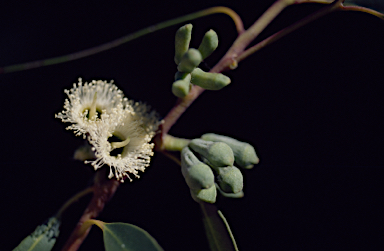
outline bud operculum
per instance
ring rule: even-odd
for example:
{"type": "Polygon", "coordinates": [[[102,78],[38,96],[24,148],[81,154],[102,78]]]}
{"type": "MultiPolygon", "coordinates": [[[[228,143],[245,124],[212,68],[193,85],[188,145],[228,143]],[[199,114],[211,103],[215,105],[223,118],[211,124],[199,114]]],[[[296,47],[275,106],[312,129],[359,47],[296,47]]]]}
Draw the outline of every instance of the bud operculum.
{"type": "Polygon", "coordinates": [[[245,142],[242,142],[232,138],[225,136],[219,135],[212,133],[208,133],[203,135],[200,137],[204,140],[216,142],[223,142],[230,146],[233,151],[235,159],[236,164],[241,167],[244,168],[249,169],[253,167],[253,165],[259,163],[259,159],[257,155],[253,146],[245,142]]]}
{"type": "Polygon", "coordinates": [[[179,28],[176,33],[175,38],[175,55],[174,59],[176,64],[179,64],[181,59],[184,54],[188,51],[191,38],[192,26],[192,24],[188,24],[179,28]]]}
{"type": "Polygon", "coordinates": [[[193,69],[191,82],[194,84],[199,86],[207,90],[219,90],[231,83],[231,82],[230,78],[220,73],[215,73],[205,72],[199,68],[193,69]]]}
{"type": "Polygon", "coordinates": [[[228,166],[232,166],[234,162],[234,157],[232,149],[226,144],[222,142],[217,142],[207,141],[200,139],[194,139],[189,143],[189,147],[190,147],[196,152],[200,154],[209,161],[213,168],[218,167],[228,166]]]}
{"type": "Polygon", "coordinates": [[[218,37],[215,31],[211,29],[207,32],[206,32],[200,45],[198,49],[199,50],[201,54],[203,59],[207,58],[218,46],[218,37]]]}
{"type": "Polygon", "coordinates": [[[217,194],[216,187],[217,186],[213,185],[209,188],[205,189],[200,189],[196,190],[190,189],[190,192],[192,197],[196,202],[200,202],[202,201],[210,203],[215,203],[217,194]]]}
{"type": "Polygon", "coordinates": [[[229,193],[233,193],[235,194],[241,192],[243,188],[243,177],[241,172],[237,167],[233,166],[226,166],[228,167],[223,167],[217,168],[217,172],[218,174],[217,178],[218,184],[222,190],[224,192],[229,193]]]}
{"type": "Polygon", "coordinates": [[[186,182],[190,189],[205,189],[209,188],[214,185],[214,176],[211,168],[207,165],[198,160],[191,150],[186,146],[181,153],[181,170],[186,182]]]}
{"type": "Polygon", "coordinates": [[[178,65],[177,69],[181,72],[190,73],[200,64],[202,60],[202,56],[200,52],[197,49],[191,48],[181,57],[180,62],[178,65]]]}
{"type": "Polygon", "coordinates": [[[177,72],[175,75],[175,81],[172,86],[172,91],[174,95],[181,98],[186,96],[189,92],[191,87],[190,80],[191,82],[191,75],[192,74],[188,73],[177,72]]]}
{"type": "Polygon", "coordinates": [[[215,183],[216,187],[221,195],[228,198],[240,198],[244,197],[244,193],[242,189],[240,192],[236,193],[227,193],[223,191],[217,183],[215,183]]]}

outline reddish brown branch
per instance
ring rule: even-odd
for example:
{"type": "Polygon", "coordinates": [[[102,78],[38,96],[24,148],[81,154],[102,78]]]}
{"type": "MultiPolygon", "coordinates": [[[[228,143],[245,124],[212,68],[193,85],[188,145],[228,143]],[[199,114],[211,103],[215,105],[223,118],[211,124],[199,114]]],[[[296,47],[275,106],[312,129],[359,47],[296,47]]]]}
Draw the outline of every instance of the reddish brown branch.
{"type": "Polygon", "coordinates": [[[105,205],[113,196],[120,183],[114,179],[106,179],[106,174],[105,172],[106,168],[102,169],[104,170],[99,170],[95,175],[94,193],[93,197],[88,205],[74,230],[62,250],[63,251],[76,251],[80,246],[84,240],[87,236],[91,228],[89,228],[84,232],[80,232],[81,227],[84,222],[90,219],[96,218],[103,209],[105,205]]]}

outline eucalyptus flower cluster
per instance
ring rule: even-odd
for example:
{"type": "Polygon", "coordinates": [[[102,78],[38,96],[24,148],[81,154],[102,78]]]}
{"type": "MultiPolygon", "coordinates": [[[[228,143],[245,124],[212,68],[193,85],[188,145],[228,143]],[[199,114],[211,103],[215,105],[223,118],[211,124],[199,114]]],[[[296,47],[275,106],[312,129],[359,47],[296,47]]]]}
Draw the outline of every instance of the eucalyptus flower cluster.
{"type": "Polygon", "coordinates": [[[189,47],[192,31],[192,24],[187,24],[178,29],[175,38],[175,55],[174,59],[177,66],[178,71],[175,75],[175,81],[172,86],[172,91],[174,95],[182,98],[189,94],[192,84],[197,85],[207,90],[219,90],[231,83],[230,78],[220,73],[213,73],[205,72],[198,67],[200,63],[212,53],[218,47],[218,37],[215,31],[211,30],[206,32],[198,49],[190,48],[189,47]]]}
{"type": "Polygon", "coordinates": [[[64,90],[68,97],[65,101],[64,106],[64,110],[55,116],[63,121],[71,123],[66,129],[73,130],[76,136],[82,136],[87,139],[92,146],[96,160],[85,162],[91,163],[95,170],[99,169],[106,163],[110,168],[109,178],[115,177],[123,183],[125,177],[131,180],[129,173],[139,178],[138,171],[144,171],[150,162],[150,157],[153,156],[153,150],[154,144],[150,142],[156,133],[160,122],[156,112],[150,111],[150,107],[140,102],[135,102],[125,97],[123,93],[112,81],[108,82],[100,80],[94,80],[89,83],[84,83],[79,78],[79,82],[74,84],[70,90],[64,90]]]}
{"type": "Polygon", "coordinates": [[[192,198],[197,202],[202,201],[213,203],[216,201],[217,189],[223,196],[237,198],[243,197],[243,175],[238,167],[245,169],[251,169],[259,160],[254,149],[250,144],[225,136],[209,133],[201,136],[201,139],[194,139],[189,142],[188,146],[184,147],[181,153],[181,171],[190,190],[192,198]]]}

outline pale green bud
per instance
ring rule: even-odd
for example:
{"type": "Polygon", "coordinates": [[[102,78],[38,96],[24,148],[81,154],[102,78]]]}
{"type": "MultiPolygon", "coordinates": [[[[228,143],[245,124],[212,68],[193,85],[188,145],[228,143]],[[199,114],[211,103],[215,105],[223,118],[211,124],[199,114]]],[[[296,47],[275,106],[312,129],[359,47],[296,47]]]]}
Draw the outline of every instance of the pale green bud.
{"type": "Polygon", "coordinates": [[[190,192],[192,197],[196,202],[200,202],[202,201],[210,203],[215,203],[217,194],[216,187],[217,186],[213,185],[209,188],[205,189],[200,189],[196,190],[190,189],[190,192]]]}
{"type": "Polygon", "coordinates": [[[193,24],[188,24],[179,28],[176,33],[175,38],[175,55],[174,59],[176,64],[179,64],[182,57],[188,50],[189,48],[189,44],[191,39],[192,25],[193,24]]]}
{"type": "Polygon", "coordinates": [[[191,76],[191,74],[190,73],[180,72],[179,71],[175,73],[174,79],[175,81],[179,80],[183,80],[188,79],[190,82],[191,76]]]}
{"type": "Polygon", "coordinates": [[[177,71],[189,73],[191,72],[201,63],[202,59],[201,53],[196,49],[192,48],[191,48],[181,57],[180,62],[177,68],[179,70],[177,71]]]}
{"type": "Polygon", "coordinates": [[[255,164],[259,163],[259,159],[255,151],[254,147],[249,144],[245,142],[242,142],[232,138],[225,136],[219,135],[212,133],[208,133],[203,135],[200,137],[204,140],[216,142],[223,142],[230,146],[233,151],[235,159],[236,164],[240,167],[248,169],[252,168],[254,164],[255,164]]]}
{"type": "Polygon", "coordinates": [[[240,198],[244,197],[244,193],[243,190],[237,193],[227,193],[221,190],[220,186],[216,183],[215,184],[217,189],[220,193],[222,196],[230,198],[240,198]]]}
{"type": "Polygon", "coordinates": [[[218,172],[217,180],[218,184],[223,192],[230,193],[239,193],[243,188],[243,177],[241,172],[237,167],[233,166],[229,166],[227,167],[221,167],[217,168],[217,174],[218,172]]]}
{"type": "Polygon", "coordinates": [[[201,87],[208,90],[219,90],[231,83],[231,82],[230,78],[220,73],[213,73],[205,72],[199,68],[197,68],[193,70],[192,75],[192,80],[191,78],[192,83],[201,87]]]}
{"type": "Polygon", "coordinates": [[[234,162],[234,157],[232,149],[226,144],[222,142],[215,142],[207,141],[200,139],[193,139],[188,145],[196,152],[200,154],[209,161],[210,165],[215,168],[215,167],[232,166],[234,162]]]}
{"type": "Polygon", "coordinates": [[[191,78],[191,74],[190,73],[186,73],[178,72],[175,75],[175,81],[172,86],[172,91],[175,96],[180,97],[185,97],[189,93],[191,85],[190,82],[191,78]]]}
{"type": "Polygon", "coordinates": [[[204,59],[208,57],[218,46],[218,37],[215,31],[211,29],[207,32],[206,32],[200,45],[198,49],[200,52],[203,58],[204,59]]]}
{"type": "Polygon", "coordinates": [[[185,147],[181,153],[181,170],[186,182],[190,189],[205,189],[211,187],[214,183],[214,176],[213,172],[209,166],[203,163],[199,160],[197,158],[189,148],[185,147]]]}

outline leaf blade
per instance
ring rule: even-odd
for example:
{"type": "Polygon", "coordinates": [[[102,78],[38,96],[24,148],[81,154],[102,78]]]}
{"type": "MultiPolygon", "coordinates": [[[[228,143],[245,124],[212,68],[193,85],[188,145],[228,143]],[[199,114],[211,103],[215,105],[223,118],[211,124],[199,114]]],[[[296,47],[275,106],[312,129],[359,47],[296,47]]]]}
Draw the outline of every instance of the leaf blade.
{"type": "Polygon", "coordinates": [[[164,251],[157,242],[149,233],[142,229],[134,225],[125,223],[106,223],[103,228],[104,244],[106,251],[139,251],[164,251]]]}
{"type": "Polygon", "coordinates": [[[219,215],[216,207],[217,206],[205,203],[200,203],[201,208],[203,215],[203,222],[210,248],[211,251],[235,251],[236,249],[233,242],[232,242],[230,234],[227,232],[227,228],[222,220],[219,215]]]}
{"type": "Polygon", "coordinates": [[[38,226],[33,233],[25,238],[13,251],[50,251],[53,247],[59,234],[59,230],[60,222],[57,218],[53,217],[48,219],[47,223],[38,226]]]}

